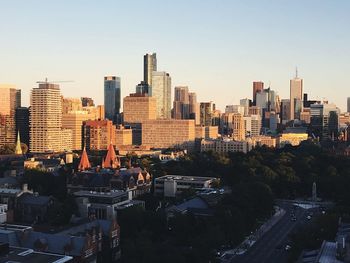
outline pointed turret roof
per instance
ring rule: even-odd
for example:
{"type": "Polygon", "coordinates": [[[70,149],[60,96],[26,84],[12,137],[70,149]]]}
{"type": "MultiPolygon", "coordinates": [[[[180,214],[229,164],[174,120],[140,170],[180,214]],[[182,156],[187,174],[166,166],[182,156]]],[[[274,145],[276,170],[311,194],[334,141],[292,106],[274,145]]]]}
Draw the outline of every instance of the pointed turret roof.
{"type": "Polygon", "coordinates": [[[20,135],[18,130],[16,145],[15,152],[16,155],[22,155],[23,153],[21,148],[20,135]]]}
{"type": "Polygon", "coordinates": [[[104,168],[118,168],[120,165],[119,160],[116,154],[112,143],[111,142],[108,148],[108,151],[104,161],[104,168]]]}
{"type": "Polygon", "coordinates": [[[84,148],[81,156],[80,162],[78,168],[78,170],[82,171],[87,169],[91,168],[91,164],[90,164],[86,150],[85,146],[84,148]]]}

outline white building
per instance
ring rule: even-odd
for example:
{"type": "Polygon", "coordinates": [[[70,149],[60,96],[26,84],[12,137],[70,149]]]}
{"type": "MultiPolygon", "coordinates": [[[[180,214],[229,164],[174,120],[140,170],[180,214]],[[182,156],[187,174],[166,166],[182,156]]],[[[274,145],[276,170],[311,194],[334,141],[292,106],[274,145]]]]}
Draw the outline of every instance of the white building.
{"type": "Polygon", "coordinates": [[[152,73],[152,97],[155,97],[157,101],[157,118],[166,119],[170,119],[171,117],[171,78],[169,74],[170,73],[154,71],[152,73]]]}

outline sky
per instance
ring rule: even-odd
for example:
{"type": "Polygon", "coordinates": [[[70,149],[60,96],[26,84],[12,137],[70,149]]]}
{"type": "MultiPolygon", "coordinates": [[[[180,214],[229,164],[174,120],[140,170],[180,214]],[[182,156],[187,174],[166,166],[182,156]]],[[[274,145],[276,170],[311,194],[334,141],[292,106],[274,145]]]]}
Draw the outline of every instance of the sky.
{"type": "Polygon", "coordinates": [[[213,0],[127,0],[62,0],[58,1],[36,0],[0,0],[0,83],[15,84],[22,92],[22,104],[28,107],[30,90],[37,86],[36,82],[47,78],[52,81],[70,80],[74,81],[60,84],[62,94],[66,97],[91,96],[97,104],[103,104],[103,76],[114,75],[121,77],[123,97],[135,91],[135,87],[143,78],[143,54],[157,52],[158,71],[168,71],[172,78],[172,86],[185,85],[192,91],[196,92],[199,101],[214,101],[220,110],[229,104],[238,104],[240,98],[252,98],[252,82],[258,80],[264,81],[266,85],[277,91],[281,98],[289,98],[289,80],[295,76],[295,68],[298,67],[299,76],[304,79],[304,91],[313,99],[326,99],[337,104],[342,110],[346,110],[346,97],[350,97],[349,75],[350,71],[350,1],[344,0],[213,0]]]}

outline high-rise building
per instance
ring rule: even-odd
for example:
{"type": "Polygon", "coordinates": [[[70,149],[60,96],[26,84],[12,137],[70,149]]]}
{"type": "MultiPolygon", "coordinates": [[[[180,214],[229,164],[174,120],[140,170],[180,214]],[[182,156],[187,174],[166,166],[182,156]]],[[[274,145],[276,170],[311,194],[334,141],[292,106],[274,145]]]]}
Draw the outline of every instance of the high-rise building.
{"type": "Polygon", "coordinates": [[[94,103],[93,99],[88,97],[81,97],[82,106],[85,107],[90,106],[88,107],[95,106],[94,103]]]}
{"type": "Polygon", "coordinates": [[[81,99],[77,98],[68,98],[62,97],[62,114],[66,114],[72,111],[81,111],[82,109],[82,103],[81,99]]]}
{"type": "Polygon", "coordinates": [[[157,103],[156,98],[152,97],[144,96],[146,95],[135,93],[137,94],[131,94],[123,99],[123,106],[124,124],[129,125],[135,123],[141,123],[145,120],[152,120],[156,119],[157,115],[157,103]]]}
{"type": "Polygon", "coordinates": [[[225,113],[239,113],[243,115],[244,115],[245,111],[245,107],[241,105],[226,105],[225,109],[225,113]]]}
{"type": "Polygon", "coordinates": [[[347,100],[347,112],[349,112],[350,114],[350,97],[348,97],[347,100]]]}
{"type": "Polygon", "coordinates": [[[152,96],[152,90],[150,86],[144,81],[141,81],[136,87],[136,93],[141,94],[145,94],[149,96],[152,96]]]}
{"type": "Polygon", "coordinates": [[[248,116],[249,114],[249,108],[251,104],[251,100],[250,100],[246,98],[245,99],[241,99],[240,101],[240,105],[244,107],[244,116],[248,116]]]}
{"type": "Polygon", "coordinates": [[[338,134],[339,126],[339,120],[340,110],[333,104],[324,103],[320,104],[312,104],[310,108],[310,128],[311,132],[314,137],[318,137],[322,140],[326,140],[330,139],[337,138],[338,134]]]}
{"type": "Polygon", "coordinates": [[[260,91],[256,93],[256,101],[255,105],[261,109],[263,111],[268,111],[269,107],[269,93],[267,89],[260,91]]]}
{"type": "Polygon", "coordinates": [[[83,122],[94,118],[93,114],[91,114],[87,111],[83,111],[81,110],[79,111],[69,111],[69,112],[62,115],[62,127],[65,129],[71,129],[72,131],[72,150],[82,150],[82,128],[83,122]]]}
{"type": "Polygon", "coordinates": [[[66,130],[62,130],[62,102],[59,85],[46,82],[47,83],[40,83],[38,88],[31,89],[30,105],[31,103],[30,112],[30,152],[45,152],[49,151],[58,152],[71,148],[71,139],[67,138],[70,132],[66,130]]]}
{"type": "Polygon", "coordinates": [[[179,87],[175,87],[175,92],[173,106],[173,118],[176,119],[189,119],[190,117],[190,113],[189,94],[188,87],[186,86],[177,86],[179,87]]]}
{"type": "Polygon", "coordinates": [[[288,99],[282,99],[281,102],[281,120],[283,124],[284,122],[284,124],[291,120],[290,115],[290,100],[288,99]]]}
{"type": "Polygon", "coordinates": [[[105,113],[105,117],[110,120],[115,121],[117,117],[120,112],[121,100],[121,81],[119,77],[113,76],[105,76],[104,79],[104,99],[105,113]]]}
{"type": "Polygon", "coordinates": [[[16,128],[16,134],[19,133],[21,140],[22,143],[25,143],[30,149],[30,141],[29,116],[29,108],[27,107],[18,107],[16,110],[15,116],[16,128]]]}
{"type": "Polygon", "coordinates": [[[212,120],[215,109],[215,104],[212,102],[201,102],[200,105],[200,125],[203,126],[211,126],[212,124],[212,120]]]}
{"type": "Polygon", "coordinates": [[[83,147],[86,147],[87,150],[106,150],[110,144],[115,144],[116,140],[115,138],[116,134],[116,126],[109,120],[89,120],[83,122],[83,147]]]}
{"type": "Polygon", "coordinates": [[[251,116],[246,116],[242,119],[244,119],[244,124],[245,132],[246,136],[251,136],[249,137],[255,136],[259,136],[261,132],[262,124],[262,120],[260,115],[249,115],[251,116]]]}
{"type": "Polygon", "coordinates": [[[171,117],[171,78],[169,74],[170,73],[153,71],[152,74],[152,97],[155,97],[157,101],[157,118],[164,119],[170,119],[171,117]]]}
{"type": "Polygon", "coordinates": [[[254,82],[253,83],[253,104],[255,107],[256,103],[256,94],[264,89],[264,83],[261,81],[256,81],[254,82]]]}
{"type": "Polygon", "coordinates": [[[197,97],[195,92],[189,92],[189,109],[190,119],[194,119],[195,120],[195,124],[198,125],[200,124],[200,106],[198,102],[197,104],[197,97]]]}
{"type": "Polygon", "coordinates": [[[21,91],[16,89],[14,85],[0,85],[0,146],[7,144],[15,144],[16,140],[16,132],[15,115],[15,109],[21,106],[21,91]]]}
{"type": "Polygon", "coordinates": [[[147,120],[142,123],[142,145],[157,148],[181,147],[185,148],[194,146],[195,134],[195,127],[194,120],[147,120]]]}
{"type": "Polygon", "coordinates": [[[156,53],[152,53],[154,54],[148,54],[144,55],[144,82],[150,86],[151,88],[152,86],[152,73],[153,71],[157,71],[157,62],[156,53]]]}
{"type": "Polygon", "coordinates": [[[295,78],[290,80],[290,119],[292,120],[301,118],[300,117],[300,113],[302,112],[303,90],[303,80],[299,78],[298,79],[298,74],[296,70],[296,74],[295,78]]]}
{"type": "Polygon", "coordinates": [[[239,140],[237,141],[245,140],[245,135],[246,137],[245,130],[245,124],[243,115],[239,113],[233,113],[233,119],[232,121],[233,125],[232,136],[234,140],[239,140]]]}

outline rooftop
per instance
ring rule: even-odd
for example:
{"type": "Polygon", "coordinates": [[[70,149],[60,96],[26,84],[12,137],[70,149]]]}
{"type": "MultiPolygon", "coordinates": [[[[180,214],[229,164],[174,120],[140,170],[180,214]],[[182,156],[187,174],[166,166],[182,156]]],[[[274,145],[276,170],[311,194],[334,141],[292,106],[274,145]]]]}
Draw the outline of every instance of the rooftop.
{"type": "Polygon", "coordinates": [[[112,198],[121,196],[126,194],[126,192],[122,190],[112,190],[108,192],[87,191],[86,191],[82,190],[83,191],[78,191],[73,194],[77,197],[108,197],[112,198]]]}
{"type": "Polygon", "coordinates": [[[156,178],[156,180],[166,180],[183,181],[194,181],[205,182],[209,180],[213,180],[218,178],[212,177],[201,177],[191,176],[173,175],[167,175],[165,176],[164,176],[156,178]]]}
{"type": "Polygon", "coordinates": [[[36,252],[31,249],[15,247],[10,247],[9,249],[9,253],[5,256],[0,257],[0,263],[13,262],[19,263],[23,262],[30,263],[58,263],[70,262],[72,261],[72,257],[68,256],[52,254],[39,252],[36,252]]]}

